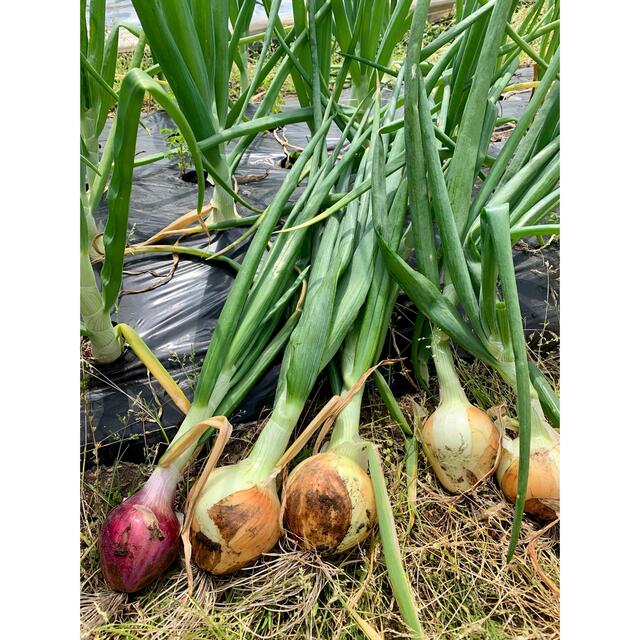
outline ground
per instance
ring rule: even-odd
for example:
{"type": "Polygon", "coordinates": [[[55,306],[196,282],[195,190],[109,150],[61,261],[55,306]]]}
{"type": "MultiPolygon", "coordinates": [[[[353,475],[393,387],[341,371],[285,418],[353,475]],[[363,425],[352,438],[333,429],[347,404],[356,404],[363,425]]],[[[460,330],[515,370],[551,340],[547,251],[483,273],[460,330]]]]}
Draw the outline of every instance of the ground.
{"type": "MultiPolygon", "coordinates": [[[[109,509],[134,491],[149,475],[151,466],[120,462],[112,467],[97,467],[81,475],[81,560],[82,574],[81,619],[83,639],[101,640],[126,638],[198,640],[268,638],[345,639],[366,637],[360,626],[362,619],[386,638],[409,637],[392,597],[379,538],[375,532],[362,546],[336,558],[324,558],[297,549],[293,541],[283,538],[272,552],[237,575],[222,578],[210,576],[194,567],[195,587],[193,598],[187,596],[187,582],[182,557],[165,576],[136,596],[110,592],[102,580],[96,547],[101,522],[109,509]]],[[[422,455],[420,461],[415,522],[410,526],[402,437],[373,387],[368,390],[362,418],[362,435],[379,445],[408,576],[416,594],[423,625],[428,638],[457,639],[551,639],[559,637],[559,600],[553,587],[559,583],[559,525],[555,525],[536,540],[537,571],[528,549],[528,542],[544,525],[526,517],[514,561],[505,563],[513,511],[492,479],[464,498],[448,495],[438,484],[422,455]]],[[[496,406],[512,395],[482,364],[459,361],[459,369],[470,397],[496,406]]],[[[239,460],[263,421],[248,425],[240,437],[229,444],[223,463],[239,460]]],[[[400,399],[406,415],[410,416],[413,401],[433,411],[435,398],[429,394],[411,394],[400,399]]],[[[194,464],[180,490],[176,506],[182,505],[190,482],[196,477],[202,462],[194,464]]],[[[553,378],[558,378],[557,353],[551,353],[539,362],[553,378]]],[[[301,425],[306,425],[319,405],[319,398],[309,404],[301,425]]]]}

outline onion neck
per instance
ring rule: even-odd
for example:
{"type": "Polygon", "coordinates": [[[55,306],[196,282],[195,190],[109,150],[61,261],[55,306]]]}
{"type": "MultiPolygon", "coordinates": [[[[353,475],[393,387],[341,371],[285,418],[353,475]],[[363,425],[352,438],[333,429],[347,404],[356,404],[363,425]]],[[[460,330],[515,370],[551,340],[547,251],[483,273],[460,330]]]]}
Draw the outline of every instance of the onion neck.
{"type": "Polygon", "coordinates": [[[290,398],[284,393],[279,396],[274,407],[273,413],[259,435],[249,455],[246,460],[251,469],[250,474],[258,482],[265,480],[271,475],[278,461],[285,452],[292,433],[303,410],[304,403],[290,398]]]}
{"type": "Polygon", "coordinates": [[[369,92],[370,87],[369,84],[369,78],[366,72],[358,75],[354,80],[352,75],[352,85],[350,95],[350,102],[355,106],[361,103],[363,99],[365,99],[369,92]]]}
{"type": "MultiPolygon", "coordinates": [[[[540,402],[538,394],[534,386],[530,382],[529,387],[531,410],[531,434],[532,450],[538,441],[542,444],[546,441],[552,443],[557,439],[557,432],[548,423],[545,417],[543,408],[540,402]]],[[[500,365],[497,370],[505,382],[510,385],[512,389],[517,390],[517,382],[515,364],[501,345],[493,344],[494,348],[492,350],[500,365]]]]}
{"type": "MultiPolygon", "coordinates": [[[[329,445],[329,450],[342,443],[349,442],[360,442],[359,431],[361,407],[364,390],[364,385],[353,397],[347,406],[341,412],[338,416],[332,430],[332,434],[329,445]]],[[[343,389],[343,395],[347,393],[349,389],[343,389]]]]}
{"type": "MultiPolygon", "coordinates": [[[[349,404],[344,408],[338,416],[332,431],[332,436],[326,448],[326,452],[330,452],[350,459],[366,471],[368,467],[366,442],[359,435],[361,407],[364,391],[364,386],[353,397],[349,404]]],[[[349,391],[349,384],[343,390],[343,395],[349,391]]]]}
{"type": "MultiPolygon", "coordinates": [[[[172,448],[180,439],[188,434],[193,427],[205,420],[211,418],[212,414],[207,406],[201,406],[192,404],[179,429],[165,453],[164,457],[170,453],[172,448]]],[[[187,448],[171,463],[170,467],[174,469],[177,474],[181,475],[191,459],[198,444],[198,439],[197,439],[187,448]]]]}
{"type": "MultiPolygon", "coordinates": [[[[172,441],[164,455],[167,456],[175,444],[189,433],[193,427],[215,415],[219,406],[226,396],[230,388],[230,381],[233,374],[233,370],[224,369],[219,375],[207,404],[201,404],[194,400],[178,431],[172,441]]],[[[198,438],[185,451],[180,454],[172,464],[181,474],[190,461],[198,444],[198,438]]]]}
{"type": "Polygon", "coordinates": [[[99,231],[93,215],[91,211],[88,207],[83,207],[84,214],[87,226],[87,232],[89,243],[89,257],[93,259],[104,258],[104,245],[101,233],[99,231]]]}
{"type": "Polygon", "coordinates": [[[531,385],[531,435],[532,449],[542,447],[546,444],[552,446],[556,444],[558,437],[558,433],[546,420],[543,409],[535,389],[531,385]]]}
{"type": "Polygon", "coordinates": [[[432,353],[439,385],[440,399],[440,405],[449,404],[470,404],[459,380],[455,366],[448,336],[435,325],[432,332],[432,353]]]}
{"type": "Polygon", "coordinates": [[[80,306],[81,315],[86,325],[92,346],[93,356],[98,363],[111,363],[121,356],[122,349],[111,320],[110,314],[104,309],[102,296],[97,286],[94,272],[88,254],[81,252],[80,261],[80,283],[81,287],[80,306]]]}
{"type": "MultiPolygon", "coordinates": [[[[216,223],[239,218],[234,198],[218,184],[216,183],[211,201],[212,209],[210,214],[207,219],[207,223],[216,223]]],[[[212,160],[212,165],[227,185],[231,185],[231,173],[224,155],[224,146],[221,144],[221,148],[212,160]]]]}
{"type": "Polygon", "coordinates": [[[138,494],[139,499],[150,506],[165,510],[168,508],[172,510],[178,482],[181,476],[180,472],[174,465],[166,467],[157,467],[153,472],[138,494]]]}

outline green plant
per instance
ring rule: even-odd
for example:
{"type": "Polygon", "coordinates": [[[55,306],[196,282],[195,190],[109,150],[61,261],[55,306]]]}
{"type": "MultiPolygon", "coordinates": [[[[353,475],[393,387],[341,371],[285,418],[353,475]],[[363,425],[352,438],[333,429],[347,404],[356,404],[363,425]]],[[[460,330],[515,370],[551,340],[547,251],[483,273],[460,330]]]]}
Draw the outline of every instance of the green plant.
{"type": "Polygon", "coordinates": [[[80,43],[80,152],[82,160],[81,205],[89,239],[89,251],[93,257],[102,253],[102,239],[93,216],[107,186],[113,159],[113,143],[112,130],[101,149],[99,138],[105,126],[109,112],[117,102],[118,96],[114,89],[117,57],[118,37],[121,28],[127,29],[138,38],[136,48],[129,61],[129,68],[138,67],[142,60],[145,44],[144,34],[138,29],[118,22],[105,37],[105,12],[106,0],[91,0],[87,12],[87,0],[80,0],[80,43]]]}
{"type": "Polygon", "coordinates": [[[176,157],[180,173],[185,174],[189,168],[193,166],[188,147],[184,138],[178,129],[172,128],[163,128],[159,130],[161,134],[166,137],[166,142],[169,153],[164,157],[176,157]]]}
{"type": "MultiPolygon", "coordinates": [[[[451,86],[448,95],[436,88],[441,104],[434,109],[429,85],[430,70],[425,80],[411,72],[407,84],[407,102],[413,106],[407,111],[407,165],[418,270],[411,269],[378,233],[378,237],[389,271],[434,326],[436,357],[441,346],[435,326],[466,350],[494,368],[516,392],[520,426],[517,494],[506,492],[517,504],[508,557],[513,555],[525,506],[531,508],[531,495],[526,493],[531,440],[538,455],[551,455],[559,445],[558,435],[547,423],[545,417],[557,424],[559,403],[547,381],[527,358],[510,248],[524,225],[538,224],[557,201],[558,158],[557,111],[553,108],[558,92],[559,50],[551,48],[544,77],[507,143],[490,163],[479,192],[472,198],[473,187],[486,157],[488,140],[497,118],[495,103],[512,76],[518,53],[503,52],[500,46],[514,5],[508,0],[497,0],[491,12],[471,25],[466,39],[451,47],[460,63],[448,76],[438,70],[451,86]],[[451,161],[442,166],[432,115],[434,111],[456,139],[451,161]],[[432,212],[440,234],[440,246],[436,249],[431,218],[432,212]],[[456,73],[472,79],[470,85],[461,85],[456,73]],[[460,304],[468,321],[461,318],[454,305],[460,304]],[[441,271],[446,285],[441,292],[441,271]]],[[[416,52],[428,3],[419,1],[410,38],[407,65],[418,65],[416,52]]],[[[449,366],[447,377],[456,380],[455,371],[449,366]]],[[[541,9],[539,1],[531,10],[530,17],[541,9]]],[[[553,472],[553,462],[538,473],[553,472]]],[[[436,362],[441,386],[446,383],[436,362]]],[[[513,447],[505,441],[505,449],[513,455],[513,447]]],[[[464,3],[468,16],[473,3],[464,3]]],[[[554,498],[557,488],[552,488],[550,498],[554,498]]]]}

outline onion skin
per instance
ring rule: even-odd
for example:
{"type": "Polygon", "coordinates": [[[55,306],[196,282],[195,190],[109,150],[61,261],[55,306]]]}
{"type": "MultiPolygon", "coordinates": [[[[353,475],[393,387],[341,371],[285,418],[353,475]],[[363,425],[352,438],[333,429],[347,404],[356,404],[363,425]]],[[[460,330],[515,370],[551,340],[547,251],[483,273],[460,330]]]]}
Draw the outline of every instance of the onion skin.
{"type": "Polygon", "coordinates": [[[242,484],[242,472],[232,467],[222,467],[213,472],[206,487],[196,503],[190,533],[193,560],[202,569],[216,575],[228,574],[237,571],[273,548],[280,537],[281,532],[279,519],[280,503],[272,480],[263,485],[254,484],[224,493],[220,486],[216,486],[216,475],[221,471],[226,475],[231,468],[242,484]]]}
{"type": "Polygon", "coordinates": [[[287,529],[299,540],[302,547],[324,553],[340,553],[361,543],[368,535],[376,521],[376,509],[371,479],[361,466],[348,457],[334,453],[320,453],[309,458],[296,467],[287,480],[285,491],[283,521],[287,529]]]}
{"type": "MultiPolygon", "coordinates": [[[[557,511],[552,505],[560,503],[560,445],[558,437],[556,443],[543,440],[541,444],[532,439],[528,480],[524,510],[533,516],[546,521],[554,520],[557,516],[557,511]]],[[[517,494],[517,483],[519,462],[517,454],[518,446],[518,438],[504,447],[497,473],[498,482],[505,496],[511,503],[515,503],[517,494]]]]}
{"type": "Polygon", "coordinates": [[[496,462],[500,444],[500,434],[492,419],[483,411],[468,403],[456,401],[442,404],[423,423],[421,434],[422,447],[438,479],[447,490],[453,493],[461,493],[469,490],[482,478],[490,474],[496,462]]]}
{"type": "Polygon", "coordinates": [[[101,532],[99,549],[103,575],[110,588],[120,592],[133,593],[147,586],[164,573],[176,558],[179,550],[181,525],[172,508],[178,478],[170,469],[157,468],[143,488],[111,511],[106,518],[101,532]]]}

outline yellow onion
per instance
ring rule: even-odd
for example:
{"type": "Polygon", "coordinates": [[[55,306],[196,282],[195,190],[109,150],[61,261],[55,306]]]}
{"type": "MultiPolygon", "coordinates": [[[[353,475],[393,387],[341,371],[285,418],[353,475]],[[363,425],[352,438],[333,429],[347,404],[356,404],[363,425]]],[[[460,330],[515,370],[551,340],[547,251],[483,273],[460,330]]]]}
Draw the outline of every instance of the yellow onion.
{"type": "MultiPolygon", "coordinates": [[[[536,412],[534,408],[532,426],[528,481],[524,509],[524,511],[544,520],[552,520],[556,518],[560,499],[560,439],[558,433],[540,417],[541,411],[536,412]]],[[[517,494],[517,485],[519,462],[519,439],[511,439],[505,436],[499,465],[496,474],[500,486],[505,496],[510,502],[515,503],[517,494]]]]}
{"type": "Polygon", "coordinates": [[[315,549],[320,552],[340,553],[360,543],[366,538],[376,521],[376,509],[371,479],[364,469],[350,457],[330,452],[314,455],[298,465],[288,478],[284,492],[283,520],[287,529],[297,537],[304,548],[315,549]]]}
{"type": "Polygon", "coordinates": [[[481,479],[491,473],[497,459],[500,442],[499,431],[489,416],[484,412],[470,403],[458,378],[454,363],[448,336],[438,328],[433,328],[431,347],[438,380],[440,397],[440,403],[435,412],[424,421],[420,433],[420,438],[424,452],[430,463],[438,479],[446,489],[454,493],[461,493],[470,489],[481,479]]]}
{"type": "Polygon", "coordinates": [[[213,471],[195,503],[190,533],[193,560],[202,569],[215,574],[233,573],[273,548],[281,534],[279,519],[280,507],[274,479],[263,482],[252,481],[250,470],[245,463],[222,467],[213,471]]]}
{"type": "Polygon", "coordinates": [[[421,440],[424,451],[439,480],[448,491],[460,493],[470,489],[482,478],[490,473],[496,461],[499,449],[500,436],[497,428],[491,418],[483,411],[464,400],[456,398],[440,404],[436,411],[424,421],[421,432],[421,440]]]}

